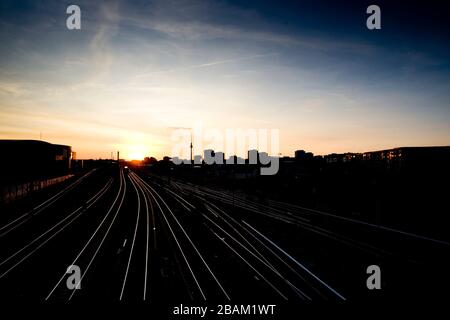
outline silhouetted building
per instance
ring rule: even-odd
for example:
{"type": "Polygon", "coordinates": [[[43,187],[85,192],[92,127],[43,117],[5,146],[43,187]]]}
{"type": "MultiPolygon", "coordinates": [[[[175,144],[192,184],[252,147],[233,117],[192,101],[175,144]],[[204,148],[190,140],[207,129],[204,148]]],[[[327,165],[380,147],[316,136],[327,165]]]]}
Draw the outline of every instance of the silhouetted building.
{"type": "Polygon", "coordinates": [[[312,152],[307,152],[303,150],[298,150],[296,151],[295,152],[295,160],[297,161],[304,160],[308,160],[313,159],[314,156],[312,152]]]}
{"type": "Polygon", "coordinates": [[[366,161],[386,163],[389,167],[410,167],[419,165],[423,166],[428,164],[431,165],[448,164],[450,160],[450,147],[446,146],[441,147],[402,147],[390,149],[371,152],[367,152],[362,155],[362,159],[366,161]]]}
{"type": "Polygon", "coordinates": [[[324,157],[327,163],[339,163],[343,162],[343,160],[345,156],[345,154],[339,154],[333,153],[325,156],[324,157]]]}
{"type": "Polygon", "coordinates": [[[25,181],[51,176],[64,175],[69,171],[71,163],[72,151],[70,146],[52,144],[44,141],[28,140],[0,140],[0,148],[2,155],[0,159],[0,175],[2,184],[25,181]]]}
{"type": "Polygon", "coordinates": [[[324,156],[324,160],[325,159],[327,163],[345,163],[358,160],[362,160],[363,159],[363,155],[358,153],[351,153],[347,152],[349,153],[337,154],[335,153],[324,156]]]}
{"type": "Polygon", "coordinates": [[[306,152],[303,150],[298,150],[296,151],[295,152],[295,159],[297,160],[301,160],[305,158],[305,156],[306,152]]]}

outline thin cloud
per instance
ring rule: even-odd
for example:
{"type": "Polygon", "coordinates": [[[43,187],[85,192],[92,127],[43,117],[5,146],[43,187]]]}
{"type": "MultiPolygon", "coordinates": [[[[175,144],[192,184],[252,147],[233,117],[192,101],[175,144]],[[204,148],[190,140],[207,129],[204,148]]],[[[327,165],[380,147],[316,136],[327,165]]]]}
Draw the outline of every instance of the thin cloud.
{"type": "Polygon", "coordinates": [[[162,70],[151,71],[140,74],[133,77],[133,79],[136,79],[156,74],[172,73],[175,72],[184,71],[202,68],[206,68],[214,66],[237,62],[247,60],[262,58],[276,55],[278,53],[269,53],[267,54],[259,54],[234,58],[215,61],[199,64],[193,65],[177,68],[162,70]]]}

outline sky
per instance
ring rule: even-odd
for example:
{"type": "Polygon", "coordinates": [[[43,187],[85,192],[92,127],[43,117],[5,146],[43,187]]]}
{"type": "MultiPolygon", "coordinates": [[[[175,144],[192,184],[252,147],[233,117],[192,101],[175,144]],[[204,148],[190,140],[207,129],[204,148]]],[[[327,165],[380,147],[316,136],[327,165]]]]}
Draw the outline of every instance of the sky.
{"type": "Polygon", "coordinates": [[[171,138],[174,128],[199,126],[224,130],[228,128],[280,129],[280,153],[293,156],[295,150],[302,149],[319,154],[372,151],[403,146],[450,145],[450,26],[445,1],[428,1],[416,4],[406,1],[105,1],[3,1],[0,5],[0,139],[40,139],[54,143],[71,145],[79,158],[107,158],[119,149],[124,158],[170,155],[173,144],[171,138]],[[381,8],[381,30],[368,30],[366,8],[375,2],[381,8]],[[68,30],[66,9],[71,3],[81,7],[81,30],[68,30]]]}

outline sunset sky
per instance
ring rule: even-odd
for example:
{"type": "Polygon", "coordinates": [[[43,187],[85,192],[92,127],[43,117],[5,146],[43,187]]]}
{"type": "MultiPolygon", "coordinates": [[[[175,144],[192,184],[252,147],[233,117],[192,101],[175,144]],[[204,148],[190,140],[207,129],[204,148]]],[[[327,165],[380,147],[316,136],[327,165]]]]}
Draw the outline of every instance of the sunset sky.
{"type": "Polygon", "coordinates": [[[448,14],[437,5],[425,7],[381,4],[382,30],[371,31],[366,28],[368,2],[334,1],[326,5],[311,1],[285,2],[235,1],[6,1],[0,2],[0,139],[39,139],[72,146],[79,158],[105,158],[118,149],[126,159],[143,154],[160,158],[172,151],[171,133],[174,127],[192,127],[199,123],[206,128],[280,128],[280,152],[290,156],[297,148],[320,154],[351,151],[358,152],[405,146],[450,145],[450,38],[448,14]],[[81,30],[66,29],[66,7],[74,3],[81,7],[81,30]]]}

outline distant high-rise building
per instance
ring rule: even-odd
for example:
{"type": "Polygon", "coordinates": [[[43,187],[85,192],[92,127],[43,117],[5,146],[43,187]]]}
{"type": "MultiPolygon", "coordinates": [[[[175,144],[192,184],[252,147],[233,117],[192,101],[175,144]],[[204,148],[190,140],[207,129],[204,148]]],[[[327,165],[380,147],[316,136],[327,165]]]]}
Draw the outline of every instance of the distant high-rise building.
{"type": "Polygon", "coordinates": [[[295,151],[295,158],[296,160],[300,160],[305,158],[306,152],[303,150],[299,150],[295,151]]]}

